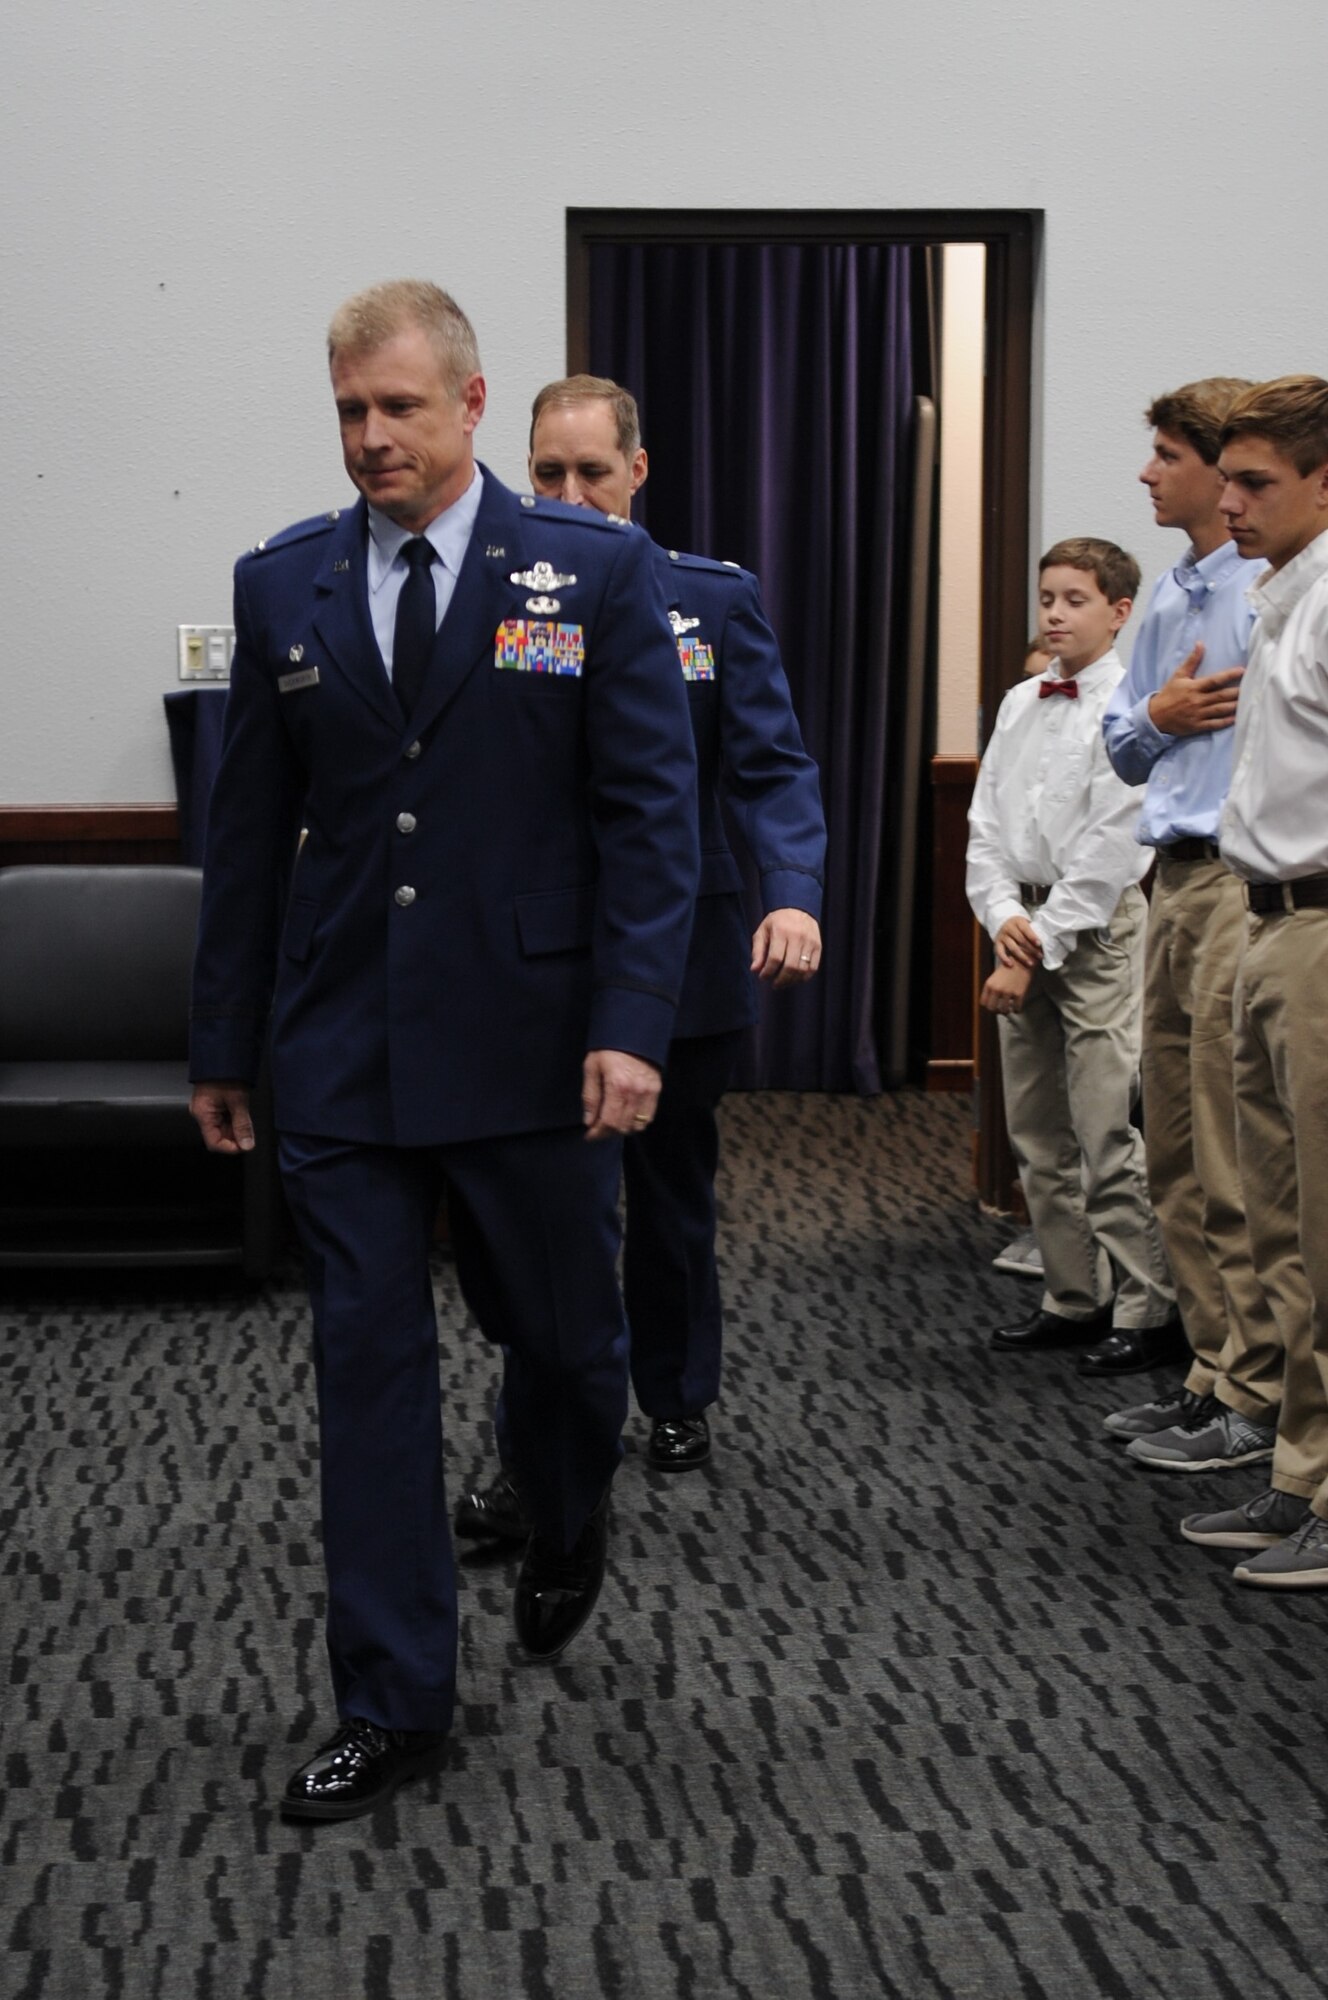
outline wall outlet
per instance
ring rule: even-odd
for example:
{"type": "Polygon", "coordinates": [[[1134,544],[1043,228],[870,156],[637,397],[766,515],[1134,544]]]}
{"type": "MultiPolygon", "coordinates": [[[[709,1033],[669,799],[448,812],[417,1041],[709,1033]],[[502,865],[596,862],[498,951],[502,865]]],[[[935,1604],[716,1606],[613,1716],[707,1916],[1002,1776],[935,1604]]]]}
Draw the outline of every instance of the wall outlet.
{"type": "Polygon", "coordinates": [[[178,671],[180,680],[188,682],[228,681],[235,640],[233,625],[181,625],[177,627],[178,671]]]}

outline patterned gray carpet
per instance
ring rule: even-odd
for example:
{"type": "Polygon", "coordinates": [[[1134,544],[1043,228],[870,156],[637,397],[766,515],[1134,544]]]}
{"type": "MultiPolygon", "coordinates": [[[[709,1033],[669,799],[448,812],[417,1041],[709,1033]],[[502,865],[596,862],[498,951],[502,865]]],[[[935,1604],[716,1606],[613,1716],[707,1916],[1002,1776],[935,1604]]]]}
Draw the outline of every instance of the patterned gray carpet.
{"type": "MultiPolygon", "coordinates": [[[[617,1487],[610,1578],[595,1618],[558,1669],[523,1665],[509,1637],[510,1563],[463,1568],[463,1704],[446,1769],[373,1817],[339,1827],[291,1828],[272,1809],[286,1774],[326,1733],[310,1364],[297,1270],[252,1297],[188,1278],[10,1284],[0,1322],[0,1421],[5,1439],[0,1989],[13,2000],[600,2000],[1078,1999],[1319,2000],[1328,1981],[1326,1597],[1243,1592],[1228,1575],[1235,1558],[1182,1543],[1179,1514],[1256,1490],[1260,1472],[1181,1479],[1136,1468],[1100,1428],[1100,1415],[1151,1386],[1085,1386],[1066,1357],[995,1357],[986,1326],[1031,1308],[1036,1287],[989,1269],[1004,1232],[974,1212],[965,1103],[907,1093],[877,1101],[761,1096],[729,1100],[723,1185],[730,1351],[713,1465],[681,1479],[648,1473],[635,1432],[617,1487]]],[[[492,1365],[438,1262],[452,1485],[485,1464],[492,1365]]]]}

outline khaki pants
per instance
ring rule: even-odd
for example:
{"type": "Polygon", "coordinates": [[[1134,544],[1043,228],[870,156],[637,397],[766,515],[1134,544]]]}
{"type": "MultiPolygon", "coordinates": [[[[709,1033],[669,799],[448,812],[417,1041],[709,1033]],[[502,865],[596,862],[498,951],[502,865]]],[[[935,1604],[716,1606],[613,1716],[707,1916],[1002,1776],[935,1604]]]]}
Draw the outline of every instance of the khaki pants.
{"type": "Polygon", "coordinates": [[[1174,1311],[1174,1296],[1158,1226],[1148,1196],[1142,1136],[1131,1122],[1139,1070],[1143,947],[1147,907],[1141,891],[1132,886],[1122,897],[1105,937],[1085,932],[1060,970],[1036,972],[1022,1013],[999,1017],[1003,1081],[1009,1133],[1045,1270],[1044,1308],[1072,1319],[1087,1318],[1115,1296],[1114,1324],[1127,1328],[1161,1324],[1174,1311]]]}
{"type": "Polygon", "coordinates": [[[1328,910],[1313,909],[1267,917],[1249,916],[1235,1002],[1235,1080],[1240,1164],[1253,1260],[1286,1349],[1283,1399],[1271,1479],[1274,1488],[1312,1500],[1315,1512],[1328,1519],[1328,910]]]}
{"type": "Polygon", "coordinates": [[[1213,1392],[1228,1406],[1257,1421],[1272,1423],[1280,1403],[1284,1358],[1280,1335],[1251,1258],[1237,1154],[1232,1041],[1232,996],[1247,923],[1241,883],[1217,861],[1182,862],[1160,855],[1148,919],[1142,1066],[1145,1144],[1150,1188],[1194,1359],[1185,1385],[1198,1394],[1213,1392]]]}

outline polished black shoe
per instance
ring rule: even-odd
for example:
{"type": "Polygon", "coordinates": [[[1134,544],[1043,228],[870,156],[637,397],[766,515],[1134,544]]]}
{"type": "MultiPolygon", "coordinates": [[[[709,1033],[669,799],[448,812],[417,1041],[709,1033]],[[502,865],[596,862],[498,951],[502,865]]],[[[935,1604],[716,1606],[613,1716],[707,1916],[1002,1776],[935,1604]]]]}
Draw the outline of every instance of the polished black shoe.
{"type": "Polygon", "coordinates": [[[519,1643],[529,1657],[547,1662],[557,1658],[588,1620],[600,1593],[606,1566],[610,1498],[607,1491],[569,1552],[563,1553],[537,1532],[533,1532],[518,1575],[513,1604],[515,1631],[519,1643]]]}
{"type": "Polygon", "coordinates": [[[1076,1365],[1079,1373],[1087,1375],[1116,1375],[1139,1371],[1191,1360],[1191,1351],[1178,1316],[1156,1326],[1113,1329],[1105,1338],[1079,1356],[1076,1365]]]}
{"type": "Polygon", "coordinates": [[[456,1507],[453,1526],[458,1536],[495,1544],[522,1546],[528,1541],[531,1529],[515,1486],[506,1475],[500,1475],[488,1488],[466,1491],[456,1507]]]}
{"type": "Polygon", "coordinates": [[[1073,1319],[1045,1310],[1038,1310],[1027,1319],[1014,1325],[995,1329],[990,1337],[990,1347],[1007,1351],[1031,1351],[1079,1345],[1093,1340],[1110,1325],[1111,1307],[1105,1307],[1084,1319],[1073,1319]]]}
{"type": "Polygon", "coordinates": [[[656,1469],[667,1472],[682,1472],[704,1464],[711,1456],[711,1443],[707,1419],[704,1414],[689,1418],[657,1420],[653,1422],[645,1454],[648,1463],[656,1469]]]}
{"type": "Polygon", "coordinates": [[[318,1820],[345,1820],[368,1813],[391,1798],[400,1783],[440,1767],[446,1738],[442,1732],[412,1732],[384,1729],[360,1718],[348,1718],[334,1737],[290,1777],[279,1806],[284,1817],[318,1820]]]}

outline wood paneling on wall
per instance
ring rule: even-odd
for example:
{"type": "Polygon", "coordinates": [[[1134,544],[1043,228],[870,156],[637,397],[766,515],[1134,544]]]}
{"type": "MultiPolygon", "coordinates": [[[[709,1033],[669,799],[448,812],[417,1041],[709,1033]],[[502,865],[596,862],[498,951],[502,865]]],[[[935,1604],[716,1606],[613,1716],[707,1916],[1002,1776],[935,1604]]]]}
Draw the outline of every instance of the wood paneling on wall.
{"type": "Polygon", "coordinates": [[[0,806],[0,866],[24,863],[173,863],[179,860],[178,812],[175,804],[131,804],[0,806]]]}

